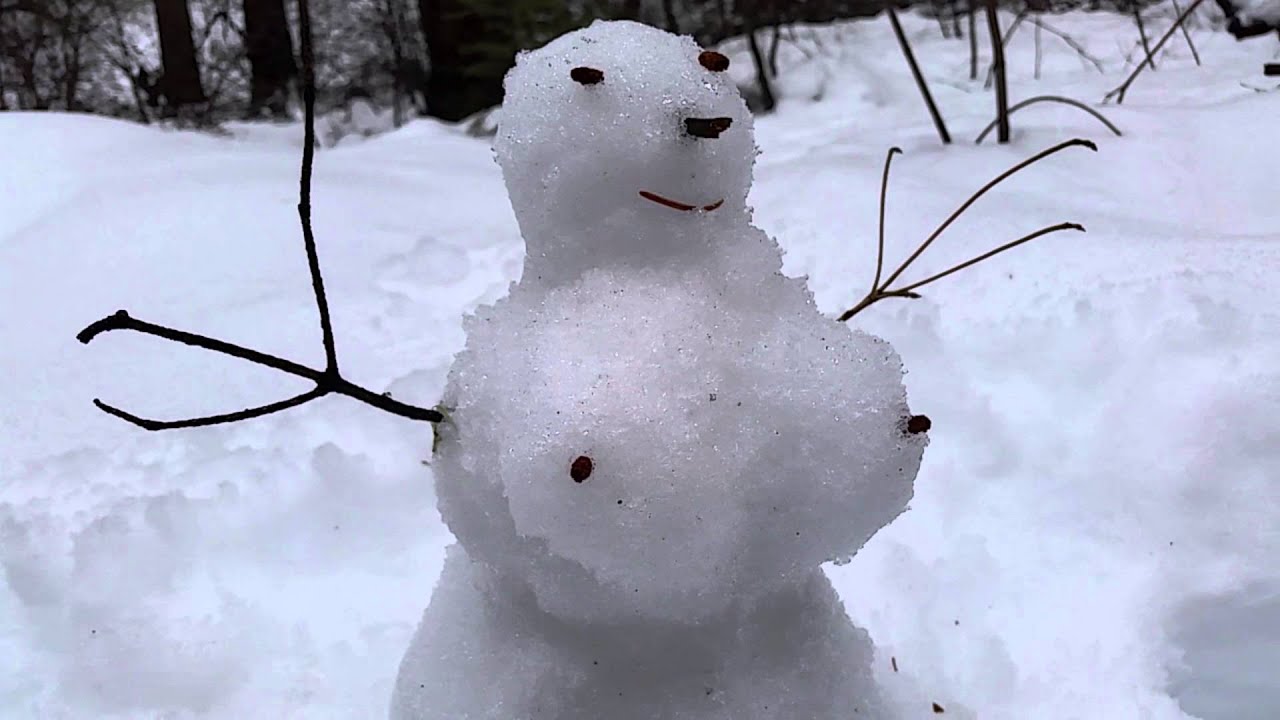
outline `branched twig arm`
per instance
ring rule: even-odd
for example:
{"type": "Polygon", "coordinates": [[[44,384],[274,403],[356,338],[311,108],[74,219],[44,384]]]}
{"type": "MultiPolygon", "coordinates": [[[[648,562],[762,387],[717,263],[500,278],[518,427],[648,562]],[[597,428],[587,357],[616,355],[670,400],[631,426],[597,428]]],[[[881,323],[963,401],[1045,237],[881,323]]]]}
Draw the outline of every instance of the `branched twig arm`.
{"type": "Polygon", "coordinates": [[[1098,150],[1096,144],[1088,140],[1076,138],[1058,144],[1019,163],[997,176],[982,187],[953,212],[885,282],[885,286],[892,284],[951,224],[981,197],[1009,177],[1023,169],[1053,154],[1074,146],[1085,147],[1094,151],[1098,150]]]}
{"type": "Polygon", "coordinates": [[[1076,51],[1079,56],[1093,64],[1099,73],[1105,74],[1105,70],[1102,63],[1099,59],[1092,55],[1079,43],[1071,36],[1053,27],[1038,17],[1032,20],[1037,26],[1058,37],[1071,48],[1076,51]]]}
{"type": "Polygon", "coordinates": [[[1084,231],[1083,227],[1074,223],[1062,223],[1041,229],[998,247],[917,282],[898,288],[890,288],[892,284],[928,247],[947,227],[985,193],[1018,171],[1068,147],[1081,146],[1097,151],[1093,142],[1081,139],[1074,139],[1054,146],[1014,166],[984,185],[947,218],[887,280],[880,282],[884,251],[884,211],[889,169],[893,155],[902,152],[897,148],[891,148],[887,154],[881,188],[880,238],[876,264],[876,278],[870,291],[856,304],[838,317],[839,322],[847,321],[859,312],[880,300],[894,297],[903,298],[920,298],[917,289],[1045,235],[1064,230],[1084,231]]]}
{"type": "Polygon", "coordinates": [[[174,421],[160,421],[143,418],[95,399],[94,403],[102,411],[148,430],[158,430],[216,425],[259,417],[295,407],[330,393],[343,394],[390,413],[416,420],[439,422],[445,418],[439,411],[405,404],[352,383],[340,376],[333,329],[311,223],[311,182],[315,143],[315,94],[314,62],[308,0],[298,0],[304,108],[304,146],[301,172],[298,210],[313,288],[319,313],[326,358],[325,369],[317,370],[289,360],[221,340],[135,319],[123,310],[94,322],[78,333],[77,339],[86,345],[102,333],[117,330],[133,331],[243,359],[312,381],[316,385],[313,389],[288,399],[234,412],[174,421]]]}

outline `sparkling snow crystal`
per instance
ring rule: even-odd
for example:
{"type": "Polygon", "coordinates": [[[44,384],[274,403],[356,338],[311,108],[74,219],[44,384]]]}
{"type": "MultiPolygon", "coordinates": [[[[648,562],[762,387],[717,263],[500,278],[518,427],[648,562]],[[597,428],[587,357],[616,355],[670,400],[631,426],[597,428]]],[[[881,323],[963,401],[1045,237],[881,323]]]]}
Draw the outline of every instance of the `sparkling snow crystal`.
{"type": "Polygon", "coordinates": [[[899,357],[887,343],[819,314],[803,281],[783,276],[777,243],[751,224],[746,202],[755,150],[750,115],[716,55],[703,54],[693,41],[631,22],[597,23],[522,56],[506,79],[506,98],[496,151],[527,246],[525,272],[508,297],[469,318],[467,346],[454,365],[444,402],[450,409],[435,464],[441,513],[458,540],[401,669],[392,705],[394,718],[464,719],[847,718],[886,715],[870,673],[871,646],[865,633],[851,624],[819,564],[848,558],[907,507],[926,439],[905,432],[908,413],[899,357]]]}

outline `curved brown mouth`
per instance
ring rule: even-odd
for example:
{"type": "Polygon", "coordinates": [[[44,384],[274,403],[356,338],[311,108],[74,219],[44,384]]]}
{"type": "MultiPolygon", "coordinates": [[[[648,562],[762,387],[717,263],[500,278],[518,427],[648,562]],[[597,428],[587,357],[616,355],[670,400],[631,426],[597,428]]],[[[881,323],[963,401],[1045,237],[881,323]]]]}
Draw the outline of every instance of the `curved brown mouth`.
{"type": "Polygon", "coordinates": [[[685,211],[689,211],[700,210],[706,212],[712,211],[720,207],[723,203],[724,199],[708,205],[700,206],[692,205],[673,200],[651,192],[642,190],[638,192],[641,197],[656,203],[676,210],[685,211]]]}

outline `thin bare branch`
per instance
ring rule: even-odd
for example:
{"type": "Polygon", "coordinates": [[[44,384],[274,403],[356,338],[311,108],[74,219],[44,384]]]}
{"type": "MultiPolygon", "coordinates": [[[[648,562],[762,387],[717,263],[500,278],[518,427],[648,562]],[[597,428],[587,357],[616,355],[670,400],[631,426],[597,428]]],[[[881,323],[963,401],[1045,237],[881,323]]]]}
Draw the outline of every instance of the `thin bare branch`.
{"type": "Polygon", "coordinates": [[[1096,151],[1096,146],[1087,140],[1073,139],[1050,148],[1014,166],[983,186],[942,223],[893,274],[888,280],[880,284],[879,279],[883,261],[883,217],[890,162],[894,154],[902,152],[896,147],[887,152],[881,190],[881,202],[880,243],[877,258],[877,275],[870,291],[855,305],[841,314],[837,319],[843,322],[875,303],[888,298],[920,298],[917,289],[1011,249],[1048,234],[1069,229],[1084,231],[1083,227],[1074,223],[1062,223],[1041,229],[924,279],[900,288],[893,289],[889,287],[909,265],[958,217],[980,197],[1002,181],[1020,170],[1065,148],[1079,145],[1096,151]]]}
{"type": "MultiPolygon", "coordinates": [[[[1192,39],[1190,33],[1185,23],[1180,25],[1182,33],[1191,52],[1197,67],[1203,66],[1195,44],[1192,39]]],[[[1180,14],[1182,10],[1177,0],[1172,0],[1172,5],[1175,11],[1180,14]]]]}
{"type": "Polygon", "coordinates": [[[1048,234],[1065,230],[1074,230],[1085,233],[1085,227],[1075,223],[1060,223],[1036,231],[957,265],[949,269],[904,287],[897,291],[903,293],[910,292],[969,267],[989,258],[1048,234]]]}
{"type": "MultiPolygon", "coordinates": [[[[335,372],[319,370],[282,358],[221,340],[140,320],[122,310],[90,324],[76,336],[79,341],[87,344],[104,332],[120,330],[137,332],[242,359],[312,381],[321,395],[331,393],[346,395],[388,412],[411,419],[438,422],[444,419],[437,411],[405,404],[351,383],[335,372]]],[[[133,416],[127,417],[117,410],[113,414],[133,422],[133,416]]],[[[287,405],[274,410],[286,409],[294,405],[287,405]]]]}
{"type": "MultiPolygon", "coordinates": [[[[1205,0],[1194,0],[1187,8],[1179,14],[1173,25],[1148,53],[1148,58],[1159,51],[1190,15],[1205,0]]],[[[1140,63],[1122,84],[1105,95],[1103,102],[1108,102],[1115,96],[1117,104],[1122,104],[1128,89],[1141,73],[1146,63],[1140,63]]]]}
{"type": "Polygon", "coordinates": [[[324,373],[292,361],[221,340],[136,319],[122,309],[99,320],[84,328],[76,337],[82,344],[87,344],[104,332],[120,330],[133,331],[239,358],[319,383],[324,377],[324,373]]]}
{"type": "Polygon", "coordinates": [[[941,140],[945,144],[951,144],[951,136],[929,90],[923,75],[920,69],[893,7],[889,6],[887,11],[894,33],[908,63],[916,83],[922,95],[934,124],[941,140]]]}
{"type": "Polygon", "coordinates": [[[256,418],[298,406],[327,394],[328,392],[318,387],[309,391],[285,400],[236,412],[174,421],[158,421],[140,417],[115,407],[95,398],[93,403],[102,411],[149,431],[209,426],[229,423],[256,418]]]}
{"type": "Polygon", "coordinates": [[[980,198],[1003,181],[1023,169],[1049,156],[1068,148],[1077,146],[1084,147],[1096,152],[1098,147],[1092,141],[1077,138],[1060,143],[1033,156],[1015,165],[988,182],[957,208],[885,282],[885,286],[891,285],[952,223],[980,198]]]}
{"type": "MultiPolygon", "coordinates": [[[[1008,114],[1011,115],[1018,110],[1033,104],[1048,102],[1065,104],[1082,110],[1090,114],[1101,122],[1117,136],[1122,136],[1121,131],[1110,121],[1098,111],[1081,102],[1066,97],[1045,95],[1028,98],[1015,104],[1008,109],[1008,114]]],[[[992,121],[979,135],[975,140],[975,144],[980,144],[991,131],[996,128],[999,118],[992,121]]]]}
{"type": "Polygon", "coordinates": [[[885,220],[888,182],[891,163],[894,155],[903,153],[901,149],[895,146],[890,148],[886,154],[880,190],[878,248],[875,277],[870,289],[873,294],[879,286],[882,273],[885,243],[885,220]]]}
{"type": "Polygon", "coordinates": [[[1061,31],[1045,22],[1041,18],[1037,17],[1031,21],[1038,27],[1054,35],[1059,38],[1076,52],[1079,56],[1092,64],[1100,74],[1105,74],[1105,69],[1102,63],[1099,59],[1092,55],[1077,41],[1072,36],[1061,31]]]}

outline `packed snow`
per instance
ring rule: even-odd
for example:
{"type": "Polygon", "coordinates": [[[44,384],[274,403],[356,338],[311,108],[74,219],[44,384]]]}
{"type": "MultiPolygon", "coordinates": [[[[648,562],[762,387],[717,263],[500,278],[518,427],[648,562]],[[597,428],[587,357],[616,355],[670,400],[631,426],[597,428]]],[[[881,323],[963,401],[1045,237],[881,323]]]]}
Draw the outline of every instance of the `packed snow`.
{"type": "MultiPolygon", "coordinates": [[[[1145,72],[1120,106],[1103,108],[1126,136],[1114,139],[1091,118],[1067,106],[1032,106],[1014,116],[1014,144],[972,146],[991,116],[991,95],[968,77],[967,41],[942,39],[933,20],[903,17],[951,131],[962,141],[941,147],[884,19],[799,29],[781,55],[783,105],[754,124],[761,152],[747,204],[784,251],[782,272],[806,279],[818,308],[832,317],[859,300],[874,274],[876,205],[883,153],[892,144],[907,150],[895,163],[888,206],[888,258],[901,259],[973,189],[1011,163],[1073,135],[1096,140],[1100,153],[1061,154],[1020,174],[978,204],[914,265],[909,280],[926,276],[1034,228],[1068,219],[1086,224],[1088,235],[1052,236],[927,288],[926,298],[883,302],[858,315],[846,337],[887,339],[901,358],[911,409],[934,420],[909,508],[841,566],[823,566],[853,624],[867,630],[885,700],[904,717],[1271,718],[1280,713],[1280,208],[1273,185],[1280,92],[1267,92],[1260,66],[1277,52],[1273,37],[1237,43],[1227,33],[1192,32],[1205,67],[1170,41],[1158,72],[1145,72]]],[[[0,113],[0,707],[13,717],[384,717],[401,661],[447,565],[458,590],[476,565],[460,562],[454,536],[440,520],[433,483],[448,514],[448,465],[471,451],[445,437],[433,458],[431,430],[339,397],[236,426],[148,434],[93,409],[93,397],[154,418],[210,414],[288,396],[305,388],[262,368],[137,335],[111,333],[88,347],[73,336],[83,325],[121,307],[143,318],[221,337],[319,366],[323,356],[293,205],[301,132],[297,127],[232,126],[232,138],[150,129],[93,117],[0,113]]],[[[426,120],[369,140],[354,138],[317,155],[315,221],[344,371],[354,381],[429,407],[445,395],[450,364],[486,319],[518,306],[529,268],[543,256],[549,273],[540,287],[560,308],[529,305],[524,318],[570,310],[584,322],[655,308],[680,320],[705,316],[719,277],[689,277],[677,292],[649,268],[622,275],[581,272],[600,263],[548,240],[533,254],[538,217],[515,214],[487,142],[426,120]],[[565,289],[575,281],[626,291],[595,304],[565,289]]],[[[1013,100],[1047,92],[1093,101],[1122,80],[1136,37],[1130,18],[1086,13],[1047,18],[1104,63],[1102,73],[1047,31],[1040,80],[1033,79],[1034,33],[1021,28],[1009,46],[1013,100]]],[[[555,373],[517,387],[499,376],[475,388],[513,411],[532,412],[528,425],[489,440],[534,456],[545,393],[602,394],[646,379],[613,371],[611,353],[653,348],[655,327],[622,326],[598,347],[567,327],[542,328],[523,356],[597,358],[610,380],[555,373]]],[[[697,512],[700,499],[678,506],[659,486],[612,498],[618,535],[579,514],[581,536],[597,541],[582,546],[548,529],[545,539],[610,572],[637,573],[607,551],[629,553],[629,562],[702,562],[625,543],[626,534],[660,527],[638,513],[648,502],[673,513],[697,512]]],[[[616,450],[584,483],[513,492],[527,515],[569,511],[620,486],[606,484],[653,461],[637,453],[680,441],[665,429],[644,430],[649,446],[616,450]]],[[[622,406],[600,406],[630,428],[675,406],[721,423],[748,383],[693,375],[687,386],[711,387],[702,405],[692,397],[648,398],[630,418],[622,406]]],[[[760,616],[790,619],[788,603],[834,603],[816,579],[760,616]]],[[[734,363],[820,363],[821,357],[736,357],[734,363]]],[[[725,316],[724,338],[762,332],[725,316]]],[[[758,561],[775,569],[810,560],[783,554],[758,561]]],[[[696,481],[709,492],[740,459],[696,481]]],[[[822,417],[775,429],[811,436],[822,417]]],[[[476,639],[462,628],[441,628],[441,643],[476,639]]],[[[589,592],[562,599],[568,614],[593,602],[589,592]]],[[[514,645],[506,659],[547,664],[514,645]]],[[[521,356],[475,358],[503,369],[521,356]]],[[[690,446],[687,468],[713,460],[690,446]]],[[[729,45],[735,71],[750,59],[729,45]]],[[[783,699],[793,681],[772,676],[783,699]]]]}

